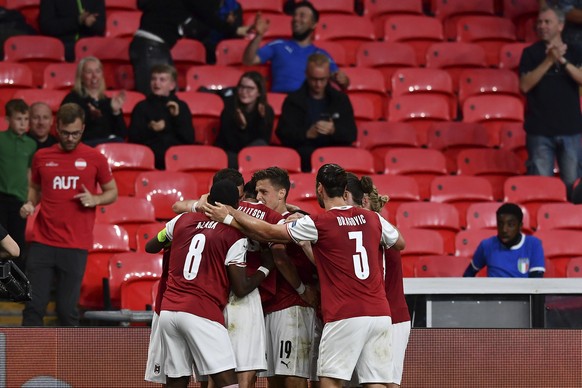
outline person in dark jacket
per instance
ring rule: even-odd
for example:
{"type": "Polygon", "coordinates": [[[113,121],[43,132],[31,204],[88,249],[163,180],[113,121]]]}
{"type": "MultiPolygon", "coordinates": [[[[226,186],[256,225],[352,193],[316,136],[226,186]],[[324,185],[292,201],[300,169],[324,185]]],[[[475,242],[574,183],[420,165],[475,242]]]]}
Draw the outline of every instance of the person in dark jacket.
{"type": "Polygon", "coordinates": [[[329,86],[330,72],[330,62],[328,57],[321,53],[316,53],[309,56],[306,73],[306,80],[300,89],[288,95],[283,104],[281,116],[277,128],[276,133],[284,146],[296,149],[301,157],[302,172],[311,172],[311,155],[316,148],[331,146],[349,146],[356,140],[357,132],[352,105],[347,95],[329,86]]]}
{"type": "Polygon", "coordinates": [[[194,144],[195,136],[190,109],[184,101],[178,99],[174,93],[177,82],[177,76],[176,69],[169,65],[155,65],[151,71],[151,92],[146,98],[135,106],[132,112],[129,130],[129,141],[148,146],[153,150],[155,157],[155,168],[160,169],[165,169],[165,152],[170,147],[176,145],[194,144]]]}
{"type": "Polygon", "coordinates": [[[227,153],[230,168],[238,168],[237,154],[243,147],[263,145],[269,145],[274,121],[274,113],[272,107],[267,103],[265,81],[262,75],[254,70],[243,74],[238,83],[236,92],[232,98],[226,98],[225,106],[221,114],[220,129],[215,145],[224,149],[227,153]]]}

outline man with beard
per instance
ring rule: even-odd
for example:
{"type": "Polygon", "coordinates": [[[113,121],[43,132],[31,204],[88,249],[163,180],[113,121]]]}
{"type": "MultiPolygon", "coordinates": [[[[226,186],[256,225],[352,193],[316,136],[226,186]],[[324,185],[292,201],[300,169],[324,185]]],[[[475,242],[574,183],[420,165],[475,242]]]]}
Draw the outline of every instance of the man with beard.
{"type": "Polygon", "coordinates": [[[255,21],[254,28],[256,34],[254,39],[250,41],[243,55],[243,65],[256,65],[271,61],[271,73],[272,79],[271,92],[289,93],[299,89],[305,79],[304,70],[309,56],[314,53],[322,53],[329,57],[333,80],[343,89],[348,88],[349,80],[346,74],[338,70],[337,65],[326,51],[313,45],[313,33],[319,19],[319,13],[309,1],[302,1],[296,4],[292,20],[292,39],[287,40],[279,39],[269,43],[259,49],[260,44],[269,26],[269,21],[258,14],[255,21]]]}

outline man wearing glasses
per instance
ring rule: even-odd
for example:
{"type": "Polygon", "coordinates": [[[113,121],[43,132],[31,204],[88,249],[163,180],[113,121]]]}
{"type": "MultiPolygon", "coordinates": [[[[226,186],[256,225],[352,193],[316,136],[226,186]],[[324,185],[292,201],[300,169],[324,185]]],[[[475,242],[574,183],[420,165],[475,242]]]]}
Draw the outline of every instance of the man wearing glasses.
{"type": "Polygon", "coordinates": [[[92,148],[81,143],[84,126],[84,110],[73,102],[61,106],[56,116],[57,122],[58,144],[38,151],[33,158],[28,200],[20,209],[20,213],[23,218],[33,215],[37,203],[41,205],[34,224],[27,264],[27,276],[31,284],[32,292],[32,300],[26,304],[23,314],[23,326],[43,326],[43,320],[50,297],[54,275],[57,279],[56,286],[56,308],[60,326],[79,326],[79,318],[77,305],[86,264],[88,251],[92,246],[93,227],[95,219],[95,206],[113,203],[117,198],[117,187],[105,157],[92,148]],[[101,192],[97,195],[99,186],[101,192]]]}

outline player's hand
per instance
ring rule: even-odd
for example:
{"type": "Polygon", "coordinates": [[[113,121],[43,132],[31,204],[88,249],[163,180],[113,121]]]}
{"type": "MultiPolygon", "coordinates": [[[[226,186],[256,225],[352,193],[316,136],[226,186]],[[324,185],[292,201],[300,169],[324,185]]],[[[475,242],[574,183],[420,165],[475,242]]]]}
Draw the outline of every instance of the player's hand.
{"type": "Polygon", "coordinates": [[[92,195],[90,191],[88,190],[84,184],[82,184],[82,186],[83,192],[75,195],[74,198],[79,199],[82,206],[86,208],[92,208],[97,206],[98,202],[96,196],[92,195]]]}
{"type": "Polygon", "coordinates": [[[178,103],[174,101],[170,101],[165,105],[168,107],[170,114],[174,117],[178,116],[180,111],[178,103]]]}
{"type": "Polygon", "coordinates": [[[19,213],[22,218],[26,218],[34,213],[35,209],[34,205],[29,201],[25,203],[24,203],[20,209],[19,213]]]}
{"type": "Polygon", "coordinates": [[[202,208],[206,216],[210,217],[214,221],[223,222],[226,217],[229,213],[227,206],[217,202],[216,205],[211,205],[210,203],[206,203],[202,208]]]}
{"type": "Polygon", "coordinates": [[[301,299],[307,303],[311,306],[315,308],[319,308],[319,293],[314,287],[307,285],[305,287],[305,292],[302,294],[300,294],[301,299]]]}
{"type": "Polygon", "coordinates": [[[112,97],[111,102],[111,107],[114,114],[117,115],[121,112],[122,107],[125,102],[126,98],[126,92],[123,90],[112,97]]]}
{"type": "Polygon", "coordinates": [[[150,121],[149,126],[152,130],[156,132],[160,132],[164,130],[165,128],[165,121],[163,119],[156,121],[154,120],[150,121]]]}
{"type": "MultiPolygon", "coordinates": [[[[304,214],[300,213],[294,213],[285,219],[285,223],[289,223],[297,220],[305,216],[304,214]]],[[[289,204],[287,204],[287,207],[289,211],[289,204]]]]}

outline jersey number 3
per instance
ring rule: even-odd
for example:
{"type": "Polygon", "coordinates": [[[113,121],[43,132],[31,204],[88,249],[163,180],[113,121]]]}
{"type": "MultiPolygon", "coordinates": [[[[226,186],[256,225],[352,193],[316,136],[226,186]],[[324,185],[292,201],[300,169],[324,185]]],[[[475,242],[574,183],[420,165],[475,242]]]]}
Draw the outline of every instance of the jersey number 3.
{"type": "Polygon", "coordinates": [[[349,240],[355,240],[356,246],[355,252],[356,252],[353,256],[354,272],[358,279],[364,280],[368,278],[370,274],[369,269],[368,257],[367,252],[363,244],[363,237],[361,231],[353,231],[348,233],[349,240]]]}
{"type": "Polygon", "coordinates": [[[201,261],[204,248],[205,247],[206,237],[204,234],[197,234],[192,238],[186,258],[183,270],[183,275],[186,280],[193,280],[197,276],[201,261]]]}

